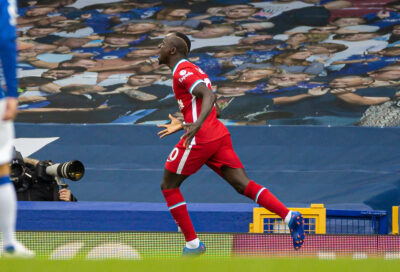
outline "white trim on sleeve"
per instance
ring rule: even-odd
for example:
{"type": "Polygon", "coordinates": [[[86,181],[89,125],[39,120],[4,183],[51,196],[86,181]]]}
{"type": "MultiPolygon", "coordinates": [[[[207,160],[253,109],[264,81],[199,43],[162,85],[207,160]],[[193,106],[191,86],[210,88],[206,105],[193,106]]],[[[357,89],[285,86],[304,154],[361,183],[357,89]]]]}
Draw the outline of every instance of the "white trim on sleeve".
{"type": "Polygon", "coordinates": [[[204,81],[199,79],[200,80],[198,80],[193,84],[189,90],[190,93],[192,94],[193,89],[199,84],[202,83],[206,84],[205,83],[204,81]]]}

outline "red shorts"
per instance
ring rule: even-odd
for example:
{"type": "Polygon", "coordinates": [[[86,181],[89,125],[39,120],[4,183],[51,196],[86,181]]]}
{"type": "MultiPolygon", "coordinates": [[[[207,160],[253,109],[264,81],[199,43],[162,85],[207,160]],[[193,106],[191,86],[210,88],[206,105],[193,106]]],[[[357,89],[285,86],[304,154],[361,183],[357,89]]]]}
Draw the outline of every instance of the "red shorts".
{"type": "Polygon", "coordinates": [[[233,168],[243,168],[243,165],[233,149],[230,135],[227,135],[219,139],[208,143],[202,143],[193,145],[192,147],[187,149],[183,146],[184,140],[182,140],[177,144],[168,157],[165,167],[169,171],[177,174],[188,175],[194,174],[196,172],[205,164],[216,172],[221,176],[221,166],[227,166],[233,168]]]}

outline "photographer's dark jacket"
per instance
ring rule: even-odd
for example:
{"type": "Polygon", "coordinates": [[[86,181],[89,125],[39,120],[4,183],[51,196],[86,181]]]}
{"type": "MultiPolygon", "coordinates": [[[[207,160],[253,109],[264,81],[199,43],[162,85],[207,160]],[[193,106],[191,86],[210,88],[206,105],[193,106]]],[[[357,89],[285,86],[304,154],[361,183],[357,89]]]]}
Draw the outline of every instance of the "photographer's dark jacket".
{"type": "MultiPolygon", "coordinates": [[[[16,179],[15,177],[13,180],[14,186],[16,190],[17,196],[17,201],[61,201],[59,198],[59,186],[54,178],[48,179],[41,178],[37,173],[37,170],[34,165],[27,163],[23,163],[23,160],[20,164],[24,169],[24,175],[16,179]]],[[[78,201],[71,193],[71,197],[70,201],[78,201]]]]}

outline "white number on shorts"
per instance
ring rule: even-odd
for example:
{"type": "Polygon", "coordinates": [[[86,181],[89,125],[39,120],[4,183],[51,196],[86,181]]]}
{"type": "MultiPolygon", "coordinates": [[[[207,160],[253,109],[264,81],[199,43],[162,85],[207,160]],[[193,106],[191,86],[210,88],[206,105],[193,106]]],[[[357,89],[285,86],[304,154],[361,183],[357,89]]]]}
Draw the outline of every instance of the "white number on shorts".
{"type": "Polygon", "coordinates": [[[168,159],[167,160],[168,162],[173,161],[177,158],[179,151],[179,149],[175,147],[171,152],[169,155],[168,159]]]}

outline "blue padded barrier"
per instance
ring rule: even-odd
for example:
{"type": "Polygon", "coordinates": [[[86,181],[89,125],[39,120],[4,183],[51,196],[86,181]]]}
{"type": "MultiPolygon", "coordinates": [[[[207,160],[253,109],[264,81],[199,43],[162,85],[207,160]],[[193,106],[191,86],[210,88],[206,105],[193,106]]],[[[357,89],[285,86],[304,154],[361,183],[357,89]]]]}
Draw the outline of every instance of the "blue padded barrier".
{"type": "MultiPolygon", "coordinates": [[[[302,126],[240,127],[229,127],[234,147],[242,161],[250,178],[265,186],[288,206],[308,205],[312,203],[324,203],[326,207],[341,209],[358,209],[391,210],[391,206],[400,198],[400,134],[398,128],[330,127],[302,126]]],[[[56,162],[78,159],[84,163],[87,171],[82,181],[70,184],[70,188],[80,201],[104,201],[165,202],[159,188],[165,160],[181,134],[177,133],[161,140],[157,136],[158,128],[154,126],[110,125],[40,125],[16,124],[16,137],[21,138],[61,137],[31,155],[42,160],[50,159],[56,162]]],[[[240,195],[207,167],[203,167],[200,171],[186,181],[181,188],[187,203],[252,203],[249,199],[240,195]]]]}
{"type": "MultiPolygon", "coordinates": [[[[117,202],[80,202],[76,203],[56,202],[30,202],[20,201],[18,204],[18,212],[17,229],[24,231],[142,231],[177,231],[177,228],[165,203],[139,203],[117,202]]],[[[203,204],[188,204],[188,209],[197,231],[202,232],[248,232],[249,228],[249,224],[252,220],[252,210],[255,205],[251,204],[203,204]]]]}
{"type": "MultiPolygon", "coordinates": [[[[140,203],[118,202],[79,202],[75,203],[59,202],[20,202],[18,204],[18,214],[17,229],[24,231],[144,231],[178,231],[165,203],[140,203]]],[[[193,203],[188,205],[189,212],[196,230],[200,232],[228,232],[245,233],[249,232],[249,223],[253,221],[253,208],[258,206],[254,204],[237,203],[231,204],[193,203]]],[[[388,234],[388,217],[386,211],[336,210],[327,208],[327,221],[326,225],[328,234],[388,234]]]]}

